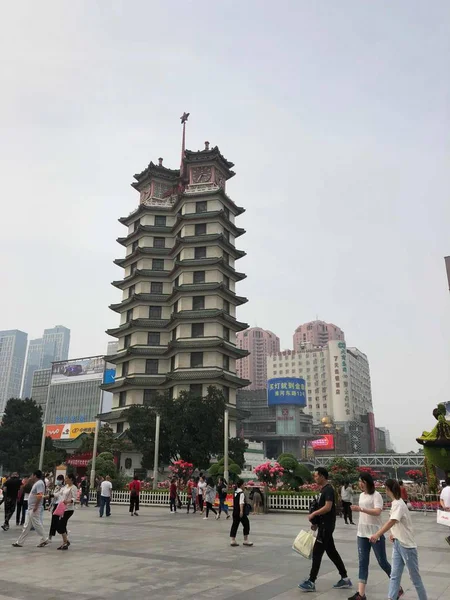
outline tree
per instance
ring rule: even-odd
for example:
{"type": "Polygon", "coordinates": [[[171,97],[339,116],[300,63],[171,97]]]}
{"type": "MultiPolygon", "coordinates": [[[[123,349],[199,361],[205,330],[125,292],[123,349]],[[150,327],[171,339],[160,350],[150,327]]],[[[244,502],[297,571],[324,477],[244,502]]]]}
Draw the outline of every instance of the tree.
{"type": "MultiPolygon", "coordinates": [[[[98,453],[108,452],[115,454],[129,450],[132,445],[128,439],[118,439],[109,424],[105,424],[99,428],[98,436],[97,449],[98,453]]],[[[95,434],[93,433],[84,436],[81,447],[79,451],[80,454],[93,452],[95,434]]]]}
{"type": "Polygon", "coordinates": [[[229,453],[228,451],[229,459],[231,460],[242,468],[244,467],[245,461],[245,457],[244,455],[248,447],[248,445],[243,438],[234,437],[236,438],[230,438],[228,443],[229,445],[229,453]]]}
{"type": "MultiPolygon", "coordinates": [[[[208,472],[215,479],[219,477],[224,475],[224,457],[218,461],[218,462],[211,466],[208,472]]],[[[229,463],[228,467],[229,473],[229,477],[230,481],[235,482],[241,473],[241,469],[239,465],[229,458],[229,463]]]]}
{"type": "Polygon", "coordinates": [[[340,487],[347,481],[351,484],[357,481],[359,477],[358,462],[353,459],[348,460],[344,458],[335,458],[328,463],[327,468],[331,481],[335,486],[340,487]]]}
{"type": "Polygon", "coordinates": [[[0,437],[0,463],[6,472],[15,472],[24,473],[27,464],[39,455],[42,435],[42,410],[32,398],[23,400],[16,398],[12,398],[6,404],[2,422],[0,437]]]}
{"type": "Polygon", "coordinates": [[[284,470],[282,478],[283,483],[287,484],[292,489],[296,490],[306,482],[312,482],[312,475],[308,468],[304,465],[300,464],[293,454],[285,453],[278,456],[278,462],[284,470]]]}
{"type": "Polygon", "coordinates": [[[154,446],[156,419],[156,414],[160,414],[160,433],[159,464],[175,461],[180,457],[201,469],[209,468],[211,456],[219,455],[223,447],[223,422],[225,406],[225,400],[223,394],[217,388],[210,386],[205,397],[200,397],[188,392],[182,391],[177,398],[171,398],[167,395],[155,398],[152,407],[144,406],[133,406],[126,411],[125,417],[129,424],[128,434],[136,449],[143,454],[142,464],[143,468],[152,468],[154,459],[154,446]]]}
{"type": "MultiPolygon", "coordinates": [[[[67,454],[65,450],[55,448],[53,441],[50,437],[47,437],[45,441],[45,446],[43,460],[43,466],[42,468],[43,472],[53,472],[58,465],[64,463],[67,454]]],[[[24,468],[26,473],[31,473],[37,469],[39,465],[40,453],[25,463],[24,468]]]]}
{"type": "MultiPolygon", "coordinates": [[[[95,471],[97,475],[105,477],[108,475],[113,479],[116,477],[117,471],[116,466],[114,462],[114,457],[112,453],[108,452],[104,452],[99,454],[96,458],[95,471]]],[[[88,463],[87,470],[89,476],[92,469],[92,459],[88,463]]]]}

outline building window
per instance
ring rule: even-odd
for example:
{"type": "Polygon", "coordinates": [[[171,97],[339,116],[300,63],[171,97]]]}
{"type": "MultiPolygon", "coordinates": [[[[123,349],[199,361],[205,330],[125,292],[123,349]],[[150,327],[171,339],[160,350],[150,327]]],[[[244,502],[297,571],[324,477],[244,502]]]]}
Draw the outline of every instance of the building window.
{"type": "Polygon", "coordinates": [[[155,216],[155,226],[161,227],[165,227],[166,225],[166,216],[155,216]]]}
{"type": "Polygon", "coordinates": [[[131,298],[135,293],[135,286],[133,285],[128,288],[128,298],[131,298]]]}
{"type": "Polygon", "coordinates": [[[194,250],[194,258],[197,259],[202,259],[206,258],[207,254],[207,252],[206,247],[196,247],[194,250]]]}
{"type": "Polygon", "coordinates": [[[223,366],[224,370],[229,371],[230,371],[230,364],[229,357],[225,355],[223,355],[223,366]]]}
{"type": "Polygon", "coordinates": [[[137,262],[135,262],[130,265],[130,275],[132,275],[136,272],[137,268],[137,262]]]}
{"type": "Polygon", "coordinates": [[[230,289],[230,278],[228,276],[224,276],[223,278],[223,282],[226,288],[230,289]]]}
{"type": "Polygon", "coordinates": [[[125,361],[127,362],[122,363],[122,369],[121,373],[122,377],[124,377],[128,375],[129,367],[129,361],[125,361]]]}
{"type": "Polygon", "coordinates": [[[205,271],[196,271],[194,272],[193,273],[193,283],[196,284],[200,284],[205,283],[205,271]]]}
{"type": "Polygon", "coordinates": [[[177,328],[175,327],[172,331],[172,341],[176,341],[177,337],[177,328]]]}
{"type": "MultiPolygon", "coordinates": [[[[116,433],[122,433],[124,429],[124,422],[118,422],[116,425],[116,433]]],[[[125,468],[130,468],[126,466],[126,461],[129,460],[131,463],[131,459],[127,459],[126,458],[125,464],[125,468]]],[[[130,465],[131,467],[131,464],[130,465]]]]}
{"type": "Polygon", "coordinates": [[[158,390],[152,389],[148,389],[144,390],[143,400],[143,404],[147,406],[152,406],[157,398],[158,396],[158,390]]]}
{"type": "Polygon", "coordinates": [[[227,403],[229,400],[229,387],[223,385],[222,392],[227,403]]]}
{"type": "Polygon", "coordinates": [[[126,335],[124,338],[124,347],[125,349],[130,347],[131,343],[131,335],[126,335]]]}
{"type": "Polygon", "coordinates": [[[193,299],[192,310],[203,310],[205,307],[205,296],[194,296],[193,299]]]}
{"type": "Polygon", "coordinates": [[[163,292],[163,283],[161,282],[151,282],[151,293],[154,294],[162,294],[163,292]]]}
{"type": "Polygon", "coordinates": [[[140,220],[139,219],[135,221],[134,224],[134,231],[138,231],[137,230],[140,224],[140,220]]]}
{"type": "Polygon", "coordinates": [[[145,372],[146,374],[151,375],[158,374],[158,362],[160,362],[156,359],[147,359],[146,361],[145,372]]]}
{"type": "Polygon", "coordinates": [[[138,247],[138,241],[134,241],[132,244],[132,252],[135,252],[138,247]]]}
{"type": "Polygon", "coordinates": [[[277,375],[277,371],[273,371],[274,375],[277,375]]]}
{"type": "Polygon", "coordinates": [[[191,336],[193,338],[204,337],[204,324],[202,323],[194,323],[193,325],[192,323],[191,336]]]}
{"type": "Polygon", "coordinates": [[[153,242],[154,242],[153,245],[155,248],[165,248],[165,238],[163,237],[154,237],[153,242]]]}
{"type": "Polygon", "coordinates": [[[230,340],[230,329],[226,327],[223,327],[223,338],[224,340],[229,342],[230,340]]]}
{"type": "Polygon", "coordinates": [[[149,318],[152,319],[161,319],[162,315],[162,307],[160,306],[150,306],[149,309],[149,318]]]}
{"type": "Polygon", "coordinates": [[[202,384],[190,384],[190,393],[197,397],[202,397],[203,392],[203,388],[202,384]]]}
{"type": "Polygon", "coordinates": [[[223,310],[228,314],[230,314],[230,303],[228,301],[224,300],[223,303],[223,310]]]}
{"type": "Polygon", "coordinates": [[[152,262],[152,270],[157,271],[163,271],[164,269],[164,259],[153,259],[152,262]]]}
{"type": "Polygon", "coordinates": [[[228,208],[227,207],[223,207],[223,209],[225,216],[229,221],[230,219],[230,212],[228,208]]]}
{"type": "Polygon", "coordinates": [[[198,201],[200,202],[196,202],[196,213],[203,213],[207,212],[207,201],[198,201]]]}
{"type": "Polygon", "coordinates": [[[223,252],[223,261],[227,264],[229,265],[230,263],[230,257],[228,253],[227,252],[223,252]]]}
{"type": "Polygon", "coordinates": [[[148,333],[148,345],[151,346],[159,346],[160,344],[160,333],[158,332],[150,332],[152,333],[148,333]]]}
{"type": "Polygon", "coordinates": [[[192,352],[190,356],[190,367],[192,368],[196,368],[203,367],[203,352],[192,352]]]}
{"type": "Polygon", "coordinates": [[[207,231],[207,225],[205,224],[196,224],[195,227],[195,236],[197,236],[206,235],[207,231]]]}
{"type": "Polygon", "coordinates": [[[119,397],[119,407],[124,407],[126,406],[127,392],[123,391],[124,392],[120,392],[119,397]]]}

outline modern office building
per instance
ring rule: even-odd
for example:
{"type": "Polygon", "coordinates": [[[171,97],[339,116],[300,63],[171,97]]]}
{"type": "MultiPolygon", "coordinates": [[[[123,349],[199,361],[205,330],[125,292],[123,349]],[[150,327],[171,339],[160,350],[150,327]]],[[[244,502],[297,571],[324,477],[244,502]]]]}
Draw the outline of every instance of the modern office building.
{"type": "Polygon", "coordinates": [[[315,347],[323,347],[330,341],[334,340],[341,341],[345,341],[344,333],[340,328],[333,324],[318,320],[299,325],[293,334],[293,349],[296,351],[300,350],[305,344],[310,344],[315,347]]]}
{"type": "Polygon", "coordinates": [[[48,396],[48,392],[50,384],[51,376],[51,368],[47,369],[36,369],[33,374],[32,386],[31,388],[30,395],[33,399],[41,408],[44,414],[48,396]]]}
{"type": "Polygon", "coordinates": [[[370,384],[370,372],[367,357],[357,349],[353,348],[348,350],[344,341],[337,341],[333,340],[323,346],[315,347],[310,343],[306,343],[300,351],[284,351],[268,358],[268,378],[281,377],[299,377],[305,379],[307,386],[307,406],[304,411],[313,416],[317,423],[324,417],[329,417],[336,422],[352,421],[369,412],[373,412],[370,384]]]}
{"type": "Polygon", "coordinates": [[[19,398],[23,375],[27,342],[27,333],[17,330],[5,330],[0,332],[0,416],[4,411],[5,405],[10,398],[19,398]]]}
{"type": "Polygon", "coordinates": [[[236,360],[248,354],[236,346],[236,333],[248,327],[237,320],[236,309],[248,300],[236,294],[237,283],[246,276],[236,270],[236,261],[246,254],[235,247],[235,240],[245,232],[236,225],[236,218],[244,212],[227,194],[227,181],[234,175],[233,164],[224,158],[217,147],[210,148],[207,141],[203,151],[184,150],[184,129],[181,169],[169,169],[163,165],[163,158],[156,164],[152,163],[136,176],[133,186],[140,194],[139,207],[129,215],[118,220],[127,228],[127,235],[117,240],[126,250],[126,257],[115,261],[124,271],[123,277],[112,284],[122,291],[122,301],[109,307],[120,316],[119,325],[106,332],[119,340],[118,352],[107,357],[117,368],[116,381],[103,387],[114,394],[111,414],[101,416],[117,430],[127,426],[122,415],[123,409],[135,404],[151,403],[157,394],[165,392],[176,397],[182,390],[205,396],[208,386],[215,386],[223,392],[230,408],[230,436],[235,435],[235,420],[236,390],[248,384],[236,373],[236,360]]]}
{"type": "Polygon", "coordinates": [[[267,358],[272,355],[280,352],[280,340],[275,334],[270,331],[255,327],[237,333],[237,339],[236,343],[238,348],[248,351],[249,355],[236,361],[236,368],[238,376],[251,382],[245,389],[251,390],[266,389],[267,379],[267,358]]]}
{"type": "Polygon", "coordinates": [[[52,363],[56,361],[68,360],[70,341],[70,329],[60,325],[53,328],[45,329],[42,338],[31,340],[29,344],[28,349],[25,371],[25,376],[21,396],[30,398],[34,372],[39,369],[46,369],[51,368],[52,363]]]}

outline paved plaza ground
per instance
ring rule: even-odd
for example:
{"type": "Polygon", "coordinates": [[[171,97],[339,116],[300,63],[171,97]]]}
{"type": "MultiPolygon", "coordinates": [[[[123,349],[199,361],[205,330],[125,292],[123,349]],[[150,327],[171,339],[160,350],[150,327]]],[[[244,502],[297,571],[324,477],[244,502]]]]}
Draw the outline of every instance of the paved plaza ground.
{"type": "MultiPolygon", "coordinates": [[[[199,515],[186,515],[184,511],[173,515],[163,508],[142,508],[139,517],[130,517],[125,506],[113,505],[111,517],[100,519],[96,508],[78,509],[69,523],[71,546],[67,552],[57,551],[57,542],[41,550],[36,547],[38,540],[37,533],[31,533],[24,548],[11,548],[20,531],[14,524],[8,533],[0,532],[0,599],[49,600],[67,598],[120,600],[125,598],[178,600],[192,598],[196,600],[291,600],[300,598],[303,594],[296,586],[309,572],[310,562],[295,554],[291,549],[292,542],[299,530],[307,527],[307,515],[271,513],[265,516],[251,517],[253,547],[229,547],[230,521],[203,520],[199,515]]],[[[420,565],[430,600],[450,600],[450,548],[445,541],[446,528],[438,526],[434,514],[425,515],[414,513],[413,517],[419,545],[420,565]]],[[[346,526],[339,518],[335,538],[353,583],[357,581],[356,527],[346,526]]],[[[317,593],[306,595],[310,599],[345,600],[354,592],[331,590],[338,577],[334,567],[325,557],[317,584],[317,593]]],[[[367,597],[371,600],[387,598],[387,579],[372,557],[367,597]]],[[[402,582],[406,592],[405,600],[417,598],[407,574],[402,582]]],[[[48,527],[49,517],[47,512],[45,522],[48,527]]]]}

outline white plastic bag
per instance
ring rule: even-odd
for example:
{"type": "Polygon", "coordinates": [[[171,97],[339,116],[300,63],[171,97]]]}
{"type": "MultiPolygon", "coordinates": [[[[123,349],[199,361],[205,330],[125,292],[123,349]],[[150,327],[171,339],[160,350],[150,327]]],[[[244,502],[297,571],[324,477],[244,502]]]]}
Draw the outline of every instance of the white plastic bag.
{"type": "Polygon", "coordinates": [[[312,532],[308,532],[301,530],[295,539],[292,548],[293,550],[305,558],[311,559],[313,549],[316,539],[312,532]]]}
{"type": "Polygon", "coordinates": [[[437,510],[437,523],[441,525],[449,526],[450,528],[450,512],[442,510],[437,510]]]}

